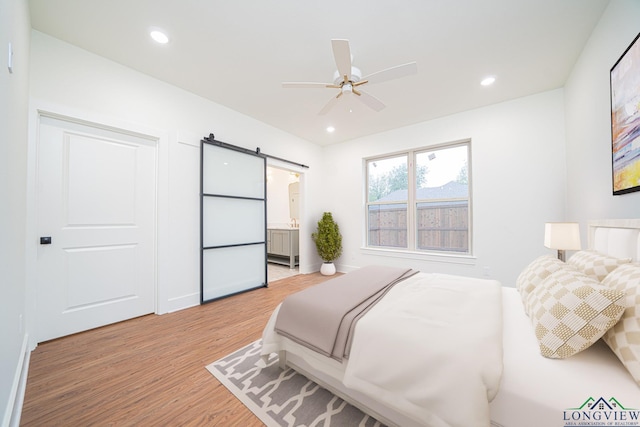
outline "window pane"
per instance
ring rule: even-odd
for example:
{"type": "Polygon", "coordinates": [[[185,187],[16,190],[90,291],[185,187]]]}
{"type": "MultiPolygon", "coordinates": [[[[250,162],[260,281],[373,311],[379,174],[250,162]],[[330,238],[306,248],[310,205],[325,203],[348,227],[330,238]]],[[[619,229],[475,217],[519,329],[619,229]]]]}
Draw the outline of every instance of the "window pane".
{"type": "Polygon", "coordinates": [[[408,198],[408,182],[407,159],[406,155],[396,157],[376,160],[371,160],[367,162],[368,187],[368,202],[385,201],[406,201],[408,198]]]}
{"type": "Polygon", "coordinates": [[[390,247],[407,248],[407,238],[408,164],[408,156],[406,154],[398,156],[367,161],[368,189],[368,245],[390,247]]]}
{"type": "Polygon", "coordinates": [[[237,199],[222,197],[204,197],[203,202],[203,223],[202,227],[203,245],[205,247],[262,242],[265,240],[265,200],[237,199]]]}
{"type": "Polygon", "coordinates": [[[265,186],[264,182],[265,176],[264,171],[266,159],[209,144],[203,144],[203,163],[209,166],[203,170],[203,191],[208,194],[229,195],[264,199],[265,186]]]}
{"type": "MultiPolygon", "coordinates": [[[[444,148],[418,153],[416,156],[416,189],[432,188],[444,188],[458,184],[455,193],[457,198],[463,191],[464,197],[468,197],[468,192],[467,188],[468,184],[468,149],[467,144],[463,145],[444,148]]],[[[430,199],[439,194],[431,194],[434,190],[430,190],[425,197],[421,197],[420,190],[417,196],[418,199],[430,199]]],[[[444,197],[451,198],[445,192],[444,197]]]]}
{"type": "Polygon", "coordinates": [[[469,232],[468,221],[469,217],[468,204],[467,200],[459,201],[446,201],[423,203],[418,203],[416,211],[417,235],[416,244],[418,250],[429,250],[459,252],[465,253],[469,252],[469,232]]]}
{"type": "Polygon", "coordinates": [[[383,204],[369,205],[368,210],[368,246],[378,246],[407,248],[407,203],[399,203],[397,204],[383,204]]]}
{"type": "Polygon", "coordinates": [[[264,286],[266,282],[266,242],[262,244],[221,248],[203,251],[202,300],[207,301],[247,290],[264,286]]]}
{"type": "Polygon", "coordinates": [[[468,149],[467,144],[421,152],[416,155],[416,249],[421,250],[431,250],[469,253],[469,208],[468,169],[468,149]]]}

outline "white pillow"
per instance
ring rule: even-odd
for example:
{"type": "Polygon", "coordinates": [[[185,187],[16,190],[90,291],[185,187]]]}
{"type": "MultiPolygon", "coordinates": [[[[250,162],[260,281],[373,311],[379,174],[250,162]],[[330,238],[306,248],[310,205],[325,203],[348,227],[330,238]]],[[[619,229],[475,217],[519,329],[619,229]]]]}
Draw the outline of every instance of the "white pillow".
{"type": "Polygon", "coordinates": [[[594,343],[619,320],[625,309],[624,300],[625,292],[604,286],[593,278],[572,269],[560,269],[548,276],[528,296],[530,316],[542,355],[549,358],[567,358],[589,347],[594,343]]]}
{"type": "Polygon", "coordinates": [[[640,264],[627,264],[619,267],[611,273],[604,279],[603,284],[617,290],[625,292],[625,310],[620,321],[603,335],[603,339],[622,362],[634,379],[640,386],[640,264]]]}
{"type": "Polygon", "coordinates": [[[537,258],[526,267],[525,267],[516,280],[516,287],[520,294],[523,301],[525,312],[529,315],[527,300],[528,295],[545,279],[552,273],[568,266],[565,263],[558,259],[549,255],[545,255],[537,258]]]}
{"type": "Polygon", "coordinates": [[[582,272],[587,275],[595,277],[598,281],[602,281],[607,275],[621,265],[632,262],[630,259],[620,259],[604,255],[594,251],[579,251],[569,258],[567,263],[577,268],[577,270],[582,272]]]}

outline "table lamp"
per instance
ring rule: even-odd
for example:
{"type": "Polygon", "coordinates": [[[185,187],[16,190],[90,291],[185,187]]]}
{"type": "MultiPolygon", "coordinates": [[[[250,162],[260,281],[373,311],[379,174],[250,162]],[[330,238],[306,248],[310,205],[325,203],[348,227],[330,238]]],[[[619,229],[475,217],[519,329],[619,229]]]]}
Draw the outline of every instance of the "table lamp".
{"type": "Polygon", "coordinates": [[[553,222],[551,223],[545,223],[545,231],[544,246],[551,249],[557,249],[558,259],[566,262],[565,251],[568,250],[581,250],[579,223],[553,222]]]}

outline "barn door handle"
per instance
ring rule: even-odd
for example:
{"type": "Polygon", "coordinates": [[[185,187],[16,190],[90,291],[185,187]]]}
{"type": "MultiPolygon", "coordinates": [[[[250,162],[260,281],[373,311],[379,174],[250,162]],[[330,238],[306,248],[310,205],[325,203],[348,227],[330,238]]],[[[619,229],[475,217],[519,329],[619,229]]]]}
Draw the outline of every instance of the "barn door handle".
{"type": "Polygon", "coordinates": [[[43,245],[48,245],[52,243],[52,239],[50,236],[46,236],[44,237],[40,237],[40,244],[43,245]]]}

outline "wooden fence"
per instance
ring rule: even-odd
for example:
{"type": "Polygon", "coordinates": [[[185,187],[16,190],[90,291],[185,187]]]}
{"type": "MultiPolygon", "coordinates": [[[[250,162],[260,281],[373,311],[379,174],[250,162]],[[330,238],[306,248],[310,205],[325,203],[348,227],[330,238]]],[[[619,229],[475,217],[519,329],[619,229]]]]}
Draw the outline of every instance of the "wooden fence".
{"type": "MultiPolygon", "coordinates": [[[[469,240],[468,205],[465,201],[464,205],[459,203],[419,206],[417,210],[417,249],[469,253],[469,240]]],[[[373,246],[407,248],[407,213],[405,208],[384,207],[384,209],[369,211],[369,236],[368,245],[373,246]]]]}

